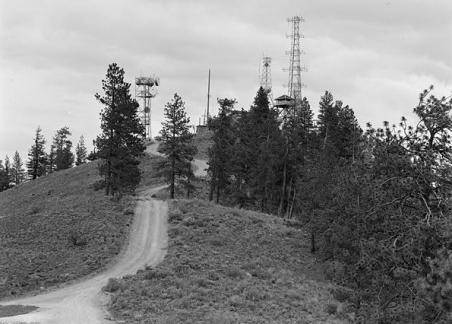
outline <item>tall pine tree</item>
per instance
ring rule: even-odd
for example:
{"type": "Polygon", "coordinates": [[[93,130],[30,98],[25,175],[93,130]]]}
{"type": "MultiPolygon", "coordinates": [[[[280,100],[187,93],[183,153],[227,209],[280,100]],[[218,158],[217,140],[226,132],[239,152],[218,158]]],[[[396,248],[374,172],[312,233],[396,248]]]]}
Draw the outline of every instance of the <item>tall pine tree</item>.
{"type": "Polygon", "coordinates": [[[159,147],[159,152],[167,156],[160,166],[162,172],[170,186],[170,198],[173,199],[175,195],[176,180],[180,179],[186,184],[191,182],[190,180],[193,176],[193,172],[191,168],[191,163],[196,152],[196,148],[192,142],[193,134],[190,133],[190,120],[185,111],[185,104],[180,96],[176,93],[171,101],[165,105],[164,114],[166,120],[162,124],[162,128],[160,132],[162,141],[159,147]]]}
{"type": "Polygon", "coordinates": [[[216,193],[216,202],[219,202],[221,191],[225,189],[228,184],[231,173],[231,163],[235,136],[233,132],[232,117],[232,111],[236,100],[225,98],[223,99],[218,99],[219,109],[219,116],[209,120],[209,127],[213,132],[212,141],[214,142],[208,152],[209,158],[208,164],[209,164],[208,172],[210,176],[211,187],[210,190],[209,199],[212,200],[214,192],[216,193]]]}
{"type": "Polygon", "coordinates": [[[291,217],[294,209],[296,191],[298,183],[304,175],[304,167],[305,161],[311,153],[311,149],[314,144],[313,131],[313,114],[307,99],[303,98],[298,108],[285,115],[284,122],[282,129],[285,140],[285,151],[283,157],[283,169],[281,194],[278,211],[278,215],[282,216],[291,217]]]}
{"type": "Polygon", "coordinates": [[[41,129],[38,125],[38,127],[35,134],[34,143],[29,151],[28,156],[29,158],[27,164],[27,172],[31,179],[35,179],[45,174],[46,170],[47,159],[44,146],[46,141],[41,133],[41,129]]]}
{"type": "Polygon", "coordinates": [[[0,160],[0,192],[5,190],[9,188],[9,176],[6,172],[2,160],[0,160]]]}
{"type": "Polygon", "coordinates": [[[23,168],[23,163],[18,151],[16,151],[13,158],[13,162],[11,170],[12,179],[15,184],[17,185],[21,183],[25,180],[25,172],[23,168]]]}
{"type": "Polygon", "coordinates": [[[53,139],[53,145],[52,145],[55,149],[55,171],[71,168],[74,162],[74,155],[71,150],[72,148],[72,142],[69,138],[71,135],[70,129],[66,126],[58,130],[57,131],[53,139]]]}
{"type": "Polygon", "coordinates": [[[82,164],[85,163],[86,163],[87,155],[87,150],[84,141],[84,139],[83,134],[80,138],[79,142],[77,143],[76,150],[76,161],[75,163],[77,166],[82,164]]]}
{"type": "Polygon", "coordinates": [[[101,126],[102,134],[98,136],[96,140],[97,152],[97,157],[101,159],[100,166],[100,174],[104,177],[106,195],[115,195],[119,198],[124,191],[131,191],[135,189],[140,180],[140,171],[138,167],[139,163],[138,157],[142,155],[145,149],[143,138],[145,134],[144,126],[141,123],[138,114],[138,103],[131,97],[130,90],[130,83],[124,82],[124,70],[115,63],[111,63],[108,68],[105,80],[102,81],[103,95],[96,94],[96,98],[104,107],[101,113],[101,126]]]}
{"type": "Polygon", "coordinates": [[[259,207],[262,211],[271,209],[280,196],[277,184],[280,178],[280,171],[281,157],[283,154],[283,139],[279,128],[278,113],[269,107],[267,92],[261,87],[258,91],[253,104],[248,113],[243,113],[238,124],[239,129],[237,131],[238,139],[235,149],[241,152],[236,154],[234,160],[234,178],[242,183],[237,183],[242,189],[242,193],[246,194],[247,198],[257,200],[259,207]]]}
{"type": "Polygon", "coordinates": [[[8,186],[11,181],[12,183],[11,170],[11,164],[10,159],[8,155],[6,155],[5,158],[5,173],[7,177],[8,181],[8,186]]]}

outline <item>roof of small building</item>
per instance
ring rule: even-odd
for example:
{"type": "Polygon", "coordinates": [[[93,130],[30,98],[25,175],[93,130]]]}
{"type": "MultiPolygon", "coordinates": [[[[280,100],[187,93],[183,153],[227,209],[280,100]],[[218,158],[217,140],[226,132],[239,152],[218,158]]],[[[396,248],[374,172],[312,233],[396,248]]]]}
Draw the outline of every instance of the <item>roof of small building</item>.
{"type": "Polygon", "coordinates": [[[279,101],[284,100],[294,100],[294,99],[287,95],[281,95],[281,96],[275,99],[275,100],[279,101]]]}

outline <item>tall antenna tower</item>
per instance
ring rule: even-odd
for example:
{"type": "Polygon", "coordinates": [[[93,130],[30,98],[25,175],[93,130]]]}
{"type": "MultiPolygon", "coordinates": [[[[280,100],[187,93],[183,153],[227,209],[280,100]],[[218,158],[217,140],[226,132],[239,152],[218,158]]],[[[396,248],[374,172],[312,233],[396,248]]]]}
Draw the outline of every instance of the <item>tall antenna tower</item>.
{"type": "Polygon", "coordinates": [[[135,97],[143,99],[143,104],[140,111],[142,115],[141,119],[143,124],[145,127],[145,139],[152,139],[151,126],[151,99],[157,95],[160,82],[160,78],[153,76],[145,77],[144,75],[139,77],[135,78],[135,97]]]}
{"type": "Polygon", "coordinates": [[[293,98],[296,106],[298,106],[302,99],[302,92],[301,90],[304,85],[301,80],[301,72],[307,70],[301,66],[300,56],[305,53],[300,49],[300,38],[305,38],[300,32],[300,23],[305,20],[300,16],[295,16],[288,19],[288,21],[291,25],[291,33],[287,37],[291,39],[291,44],[290,51],[286,52],[289,56],[289,64],[288,93],[289,97],[293,98]]]}
{"type": "Polygon", "coordinates": [[[271,74],[271,57],[268,57],[264,56],[262,60],[262,69],[260,75],[260,85],[267,93],[271,105],[273,105],[272,85],[271,74]]]}
{"type": "Polygon", "coordinates": [[[204,116],[204,121],[203,123],[206,127],[208,124],[208,123],[210,115],[209,109],[210,103],[210,86],[211,72],[209,68],[208,78],[208,82],[207,97],[207,107],[204,116]]]}

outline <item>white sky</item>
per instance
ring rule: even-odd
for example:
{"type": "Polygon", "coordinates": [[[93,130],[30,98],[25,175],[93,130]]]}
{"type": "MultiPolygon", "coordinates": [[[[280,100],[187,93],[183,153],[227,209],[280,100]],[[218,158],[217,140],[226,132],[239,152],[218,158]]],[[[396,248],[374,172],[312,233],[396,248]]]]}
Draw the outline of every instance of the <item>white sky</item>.
{"type": "Polygon", "coordinates": [[[240,108],[248,109],[258,89],[258,69],[263,53],[272,57],[273,92],[277,96],[286,92],[282,85],[287,81],[287,73],[281,70],[289,65],[285,52],[289,47],[287,18],[296,15],[304,16],[302,46],[306,53],[303,60],[309,71],[302,76],[307,88],[302,90],[316,112],[320,97],[326,90],[353,108],[362,126],[369,121],[379,127],[384,120],[397,123],[402,115],[409,117],[418,99],[418,93],[431,84],[435,85],[437,95],[449,95],[452,90],[452,0],[321,0],[235,1],[207,0],[197,1],[141,0],[125,1],[0,0],[0,160],[7,154],[11,157],[17,149],[25,161],[36,127],[40,125],[49,144],[56,129],[68,125],[73,133],[74,146],[82,133],[88,145],[100,133],[99,114],[101,107],[94,99],[94,94],[99,91],[109,63],[116,62],[125,69],[127,82],[132,82],[139,74],[156,74],[162,80],[159,94],[152,102],[153,136],[158,132],[163,115],[163,107],[177,91],[182,97],[194,125],[205,110],[208,68],[212,70],[211,93],[211,111],[217,112],[215,98],[220,97],[236,97],[240,108]]]}

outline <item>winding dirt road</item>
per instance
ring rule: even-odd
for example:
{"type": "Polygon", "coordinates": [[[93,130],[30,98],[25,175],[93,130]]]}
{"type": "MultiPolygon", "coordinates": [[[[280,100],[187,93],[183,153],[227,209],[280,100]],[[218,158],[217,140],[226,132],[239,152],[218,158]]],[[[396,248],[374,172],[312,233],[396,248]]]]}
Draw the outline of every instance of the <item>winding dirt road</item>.
{"type": "MultiPolygon", "coordinates": [[[[128,245],[124,252],[118,256],[116,263],[109,269],[93,277],[71,285],[32,297],[27,297],[0,303],[0,305],[28,305],[40,307],[35,311],[22,315],[0,318],[0,324],[9,323],[76,324],[90,324],[113,323],[107,319],[108,315],[105,310],[108,299],[100,290],[106,284],[109,278],[118,278],[128,274],[132,274],[148,265],[154,266],[161,262],[166,254],[167,240],[167,226],[168,206],[166,202],[150,198],[153,194],[166,187],[164,185],[139,192],[135,215],[130,234],[128,245]]],[[[206,177],[207,162],[200,160],[193,160],[195,177],[206,177]]],[[[162,155],[157,152],[158,143],[147,146],[147,152],[156,155],[162,155]]]]}
{"type": "Polygon", "coordinates": [[[105,318],[108,314],[103,310],[107,299],[100,290],[107,282],[109,278],[115,278],[134,273],[147,265],[155,265],[162,261],[166,252],[167,240],[167,220],[168,206],[166,202],[152,199],[151,195],[167,186],[162,186],[142,191],[139,196],[135,212],[135,216],[131,230],[128,245],[124,252],[119,256],[117,261],[110,269],[84,281],[47,293],[1,303],[3,305],[31,305],[39,307],[36,311],[22,315],[10,317],[0,318],[0,323],[14,323],[83,324],[112,323],[105,318]]]}

